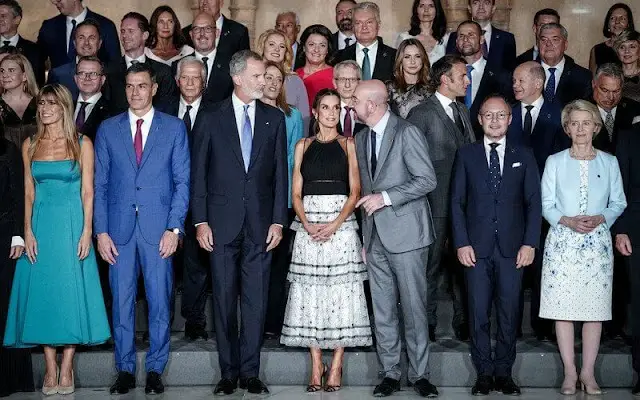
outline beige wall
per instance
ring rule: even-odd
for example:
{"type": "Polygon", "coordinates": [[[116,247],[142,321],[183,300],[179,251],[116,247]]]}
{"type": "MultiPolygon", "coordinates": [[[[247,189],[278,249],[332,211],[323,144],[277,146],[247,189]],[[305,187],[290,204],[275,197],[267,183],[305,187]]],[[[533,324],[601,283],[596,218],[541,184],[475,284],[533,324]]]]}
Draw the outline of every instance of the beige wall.
{"type": "MultiPolygon", "coordinates": [[[[563,23],[569,31],[569,53],[580,63],[586,66],[590,48],[602,40],[602,22],[607,10],[617,0],[497,0],[503,5],[510,3],[512,8],[510,23],[510,29],[518,39],[518,53],[532,46],[533,38],[531,32],[532,17],[537,9],[548,7],[554,7],[561,13],[563,23]]],[[[323,23],[334,31],[334,0],[256,0],[258,4],[256,22],[256,33],[272,27],[278,11],[291,10],[298,12],[303,27],[315,23],[323,23]]],[[[176,11],[183,25],[190,23],[192,12],[190,8],[193,0],[85,0],[85,4],[92,9],[117,21],[129,10],[136,10],[149,16],[155,7],[162,4],[170,4],[176,11]]],[[[393,44],[397,32],[407,30],[412,0],[377,0],[382,12],[383,23],[381,34],[387,43],[393,44]]],[[[56,14],[56,9],[46,0],[20,0],[26,14],[20,32],[27,38],[34,39],[42,20],[56,14]]],[[[635,0],[626,1],[632,8],[636,16],[636,23],[640,24],[640,1],[635,0]]],[[[228,7],[230,0],[226,0],[223,12],[229,16],[228,7]]],[[[459,3],[459,0],[442,0],[447,4],[459,3]]]]}

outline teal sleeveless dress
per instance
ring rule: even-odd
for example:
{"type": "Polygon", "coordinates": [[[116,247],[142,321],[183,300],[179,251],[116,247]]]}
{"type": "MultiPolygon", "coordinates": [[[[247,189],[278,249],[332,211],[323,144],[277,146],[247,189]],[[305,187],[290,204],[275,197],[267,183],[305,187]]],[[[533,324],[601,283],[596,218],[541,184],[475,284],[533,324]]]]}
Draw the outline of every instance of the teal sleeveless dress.
{"type": "Polygon", "coordinates": [[[77,248],[83,228],[84,220],[81,196],[81,173],[78,163],[68,160],[55,161],[33,161],[31,165],[35,189],[35,197],[32,216],[32,229],[37,242],[37,257],[33,265],[24,254],[17,262],[10,300],[4,340],[4,346],[18,348],[42,345],[94,345],[106,342],[111,337],[103,298],[93,244],[87,257],[81,262],[77,255],[77,248]]]}

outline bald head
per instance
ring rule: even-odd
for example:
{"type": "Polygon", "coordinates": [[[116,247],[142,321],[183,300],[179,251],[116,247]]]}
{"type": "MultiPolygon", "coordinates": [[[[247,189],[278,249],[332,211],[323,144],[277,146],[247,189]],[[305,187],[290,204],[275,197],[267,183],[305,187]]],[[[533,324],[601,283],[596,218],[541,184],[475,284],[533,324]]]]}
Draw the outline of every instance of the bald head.
{"type": "Polygon", "coordinates": [[[370,127],[374,127],[377,123],[387,111],[388,94],[385,86],[383,82],[379,80],[367,80],[359,83],[352,97],[352,104],[360,120],[370,127]]]}
{"type": "Polygon", "coordinates": [[[518,66],[515,70],[513,76],[513,89],[515,99],[525,104],[530,105],[542,96],[545,80],[546,79],[544,70],[540,63],[532,61],[528,61],[518,66]]]}
{"type": "Polygon", "coordinates": [[[216,34],[217,34],[216,22],[210,13],[201,12],[196,15],[193,21],[190,33],[196,51],[203,55],[208,55],[215,47],[216,34]]]}

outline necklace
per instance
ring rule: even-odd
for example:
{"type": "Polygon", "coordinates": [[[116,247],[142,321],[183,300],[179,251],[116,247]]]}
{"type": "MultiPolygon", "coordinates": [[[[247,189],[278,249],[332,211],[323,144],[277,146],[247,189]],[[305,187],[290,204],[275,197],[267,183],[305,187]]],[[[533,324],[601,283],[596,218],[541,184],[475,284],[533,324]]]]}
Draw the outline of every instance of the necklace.
{"type": "Polygon", "coordinates": [[[592,160],[596,157],[596,153],[594,149],[592,148],[588,154],[582,155],[578,155],[572,147],[569,151],[571,157],[577,160],[592,160]]]}

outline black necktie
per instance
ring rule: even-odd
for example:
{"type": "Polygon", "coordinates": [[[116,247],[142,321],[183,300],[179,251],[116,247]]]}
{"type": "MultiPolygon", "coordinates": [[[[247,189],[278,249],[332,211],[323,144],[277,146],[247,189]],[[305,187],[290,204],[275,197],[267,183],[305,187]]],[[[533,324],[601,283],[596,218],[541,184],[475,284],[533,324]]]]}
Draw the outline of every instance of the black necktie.
{"type": "Polygon", "coordinates": [[[207,57],[203,57],[201,61],[202,61],[204,65],[205,75],[205,86],[207,82],[208,84],[208,80],[209,76],[208,74],[209,70],[208,63],[209,58],[207,57]]]}
{"type": "Polygon", "coordinates": [[[490,151],[490,159],[489,166],[490,180],[489,178],[491,190],[495,193],[497,193],[500,187],[501,180],[501,176],[499,158],[496,148],[501,144],[498,143],[490,143],[491,150],[490,151]]]}
{"type": "Polygon", "coordinates": [[[370,130],[371,142],[371,172],[372,178],[375,174],[377,166],[376,143],[376,132],[372,130],[370,130]]]}
{"type": "Polygon", "coordinates": [[[185,124],[187,131],[188,134],[192,133],[191,132],[192,127],[192,123],[191,119],[190,114],[191,109],[193,108],[192,105],[187,105],[186,107],[186,111],[183,117],[183,120],[185,124]]]}
{"type": "Polygon", "coordinates": [[[3,43],[3,47],[7,47],[9,46],[11,42],[8,40],[4,40],[3,43]]]}
{"type": "Polygon", "coordinates": [[[68,50],[68,56],[71,60],[73,58],[76,52],[74,40],[76,28],[77,21],[74,19],[71,20],[72,27],[69,39],[68,50]]]}
{"type": "Polygon", "coordinates": [[[345,46],[346,47],[344,48],[349,47],[350,43],[350,42],[352,39],[348,37],[344,39],[345,46]]]}
{"type": "Polygon", "coordinates": [[[527,111],[526,112],[524,122],[524,131],[527,136],[531,135],[532,133],[533,125],[531,111],[534,107],[533,105],[529,105],[525,106],[525,107],[527,111]]]}
{"type": "Polygon", "coordinates": [[[76,127],[79,132],[82,132],[85,123],[86,117],[86,107],[87,107],[89,103],[87,102],[81,101],[80,104],[80,108],[77,115],[75,123],[76,127]]]}
{"type": "Polygon", "coordinates": [[[449,104],[449,105],[452,109],[454,118],[454,121],[460,132],[464,133],[464,125],[461,118],[459,110],[455,101],[449,104]]]}

